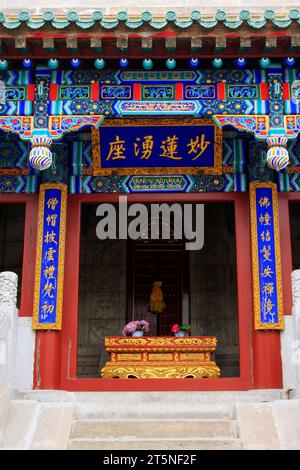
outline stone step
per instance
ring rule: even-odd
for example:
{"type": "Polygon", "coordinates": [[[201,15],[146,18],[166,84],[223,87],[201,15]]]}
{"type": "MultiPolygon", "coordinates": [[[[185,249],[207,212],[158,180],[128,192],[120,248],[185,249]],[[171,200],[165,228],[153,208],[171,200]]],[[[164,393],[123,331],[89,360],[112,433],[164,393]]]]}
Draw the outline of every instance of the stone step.
{"type": "Polygon", "coordinates": [[[237,391],[180,391],[172,392],[168,391],[160,392],[112,392],[71,392],[47,390],[21,390],[15,392],[16,398],[27,400],[35,400],[41,402],[69,402],[77,405],[83,403],[96,405],[100,406],[102,404],[104,408],[113,408],[118,405],[129,406],[133,403],[140,403],[146,408],[155,404],[159,403],[164,407],[171,403],[173,407],[177,407],[181,410],[185,407],[196,407],[209,404],[229,405],[231,406],[236,403],[267,402],[281,399],[284,391],[280,389],[264,390],[237,391]]]}
{"type": "Polygon", "coordinates": [[[162,399],[144,401],[138,400],[138,397],[132,397],[132,401],[128,402],[126,399],[119,401],[107,403],[101,400],[92,402],[84,401],[78,401],[76,404],[76,418],[79,420],[91,419],[108,420],[127,420],[178,419],[234,419],[234,405],[226,403],[200,403],[196,401],[177,402],[171,401],[166,401],[162,399]]]}
{"type": "Polygon", "coordinates": [[[217,419],[198,420],[194,419],[184,420],[130,420],[124,421],[94,420],[80,420],[73,423],[71,434],[71,439],[105,439],[109,440],[124,439],[150,439],[154,436],[159,439],[182,438],[190,437],[188,438],[238,437],[238,431],[236,421],[217,419]]]}
{"type": "Polygon", "coordinates": [[[102,439],[70,439],[68,447],[69,450],[242,450],[242,443],[238,439],[230,438],[194,438],[168,439],[152,438],[148,440],[143,439],[121,440],[113,441],[102,439]]]}
{"type": "Polygon", "coordinates": [[[29,448],[30,433],[35,421],[38,407],[37,402],[30,400],[26,401],[20,400],[12,400],[9,409],[6,421],[4,425],[3,438],[0,444],[0,448],[10,449],[15,448],[29,448]]]}
{"type": "Polygon", "coordinates": [[[8,393],[4,392],[0,392],[0,446],[3,439],[4,429],[5,423],[6,423],[10,405],[10,398],[8,394],[8,393]]]}

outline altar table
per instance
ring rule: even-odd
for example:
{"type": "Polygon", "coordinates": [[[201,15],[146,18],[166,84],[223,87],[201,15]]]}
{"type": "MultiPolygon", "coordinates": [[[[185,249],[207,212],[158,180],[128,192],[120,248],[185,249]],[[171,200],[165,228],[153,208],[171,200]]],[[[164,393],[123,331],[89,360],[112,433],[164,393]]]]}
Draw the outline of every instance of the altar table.
{"type": "Polygon", "coordinates": [[[212,336],[166,337],[150,336],[138,337],[109,336],[105,337],[105,350],[110,354],[110,359],[101,370],[101,377],[106,378],[194,378],[220,377],[220,370],[216,363],[212,360],[211,354],[215,351],[217,343],[217,338],[212,336]]]}

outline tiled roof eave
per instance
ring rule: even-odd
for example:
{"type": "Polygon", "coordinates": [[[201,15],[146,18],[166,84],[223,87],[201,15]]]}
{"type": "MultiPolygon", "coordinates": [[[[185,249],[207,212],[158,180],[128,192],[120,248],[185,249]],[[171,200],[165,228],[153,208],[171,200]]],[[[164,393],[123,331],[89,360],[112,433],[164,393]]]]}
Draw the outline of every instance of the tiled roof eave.
{"type": "Polygon", "coordinates": [[[258,13],[243,9],[238,13],[229,13],[222,10],[218,10],[213,14],[209,14],[203,13],[199,10],[195,10],[185,16],[180,15],[173,11],[168,11],[163,15],[159,16],[150,12],[146,11],[138,15],[131,15],[126,12],[119,12],[114,15],[105,15],[101,11],[97,11],[87,14],[81,12],[71,11],[59,15],[50,10],[38,14],[23,10],[10,15],[4,11],[0,12],[0,27],[11,31],[26,27],[32,30],[38,30],[47,26],[57,30],[63,30],[74,26],[82,30],[88,30],[95,27],[100,29],[109,30],[115,29],[123,25],[130,30],[135,30],[147,25],[155,31],[160,30],[170,25],[180,29],[188,29],[194,25],[198,25],[205,30],[211,30],[218,26],[222,26],[231,31],[245,26],[254,30],[263,30],[268,24],[282,29],[286,29],[293,25],[297,26],[300,25],[300,9],[293,9],[285,13],[279,12],[269,9],[258,13]]]}

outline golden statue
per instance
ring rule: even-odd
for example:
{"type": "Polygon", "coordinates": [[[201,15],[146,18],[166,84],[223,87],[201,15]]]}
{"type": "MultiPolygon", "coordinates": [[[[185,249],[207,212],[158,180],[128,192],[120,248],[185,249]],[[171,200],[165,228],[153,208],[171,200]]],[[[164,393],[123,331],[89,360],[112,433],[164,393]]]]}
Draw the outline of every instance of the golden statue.
{"type": "Polygon", "coordinates": [[[157,313],[162,313],[165,308],[166,308],[166,304],[164,302],[162,288],[162,282],[160,281],[155,281],[153,285],[152,291],[150,297],[149,307],[148,308],[149,312],[159,314],[157,313]]]}

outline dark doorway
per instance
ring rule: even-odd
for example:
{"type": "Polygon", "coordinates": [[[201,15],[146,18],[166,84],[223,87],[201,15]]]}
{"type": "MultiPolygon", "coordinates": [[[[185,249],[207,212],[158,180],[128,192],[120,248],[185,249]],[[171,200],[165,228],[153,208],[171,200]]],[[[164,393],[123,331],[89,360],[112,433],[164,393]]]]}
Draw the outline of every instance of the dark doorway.
{"type": "Polygon", "coordinates": [[[300,212],[300,202],[293,202],[289,204],[290,226],[291,234],[291,238],[292,258],[293,270],[300,269],[300,212]]]}
{"type": "Polygon", "coordinates": [[[171,327],[173,323],[186,322],[191,324],[191,334],[197,336],[217,336],[216,362],[221,368],[222,377],[238,377],[240,373],[237,290],[237,282],[234,203],[205,203],[204,218],[204,247],[197,251],[185,251],[185,240],[135,240],[99,240],[96,235],[96,225],[99,220],[96,216],[97,204],[82,204],[80,253],[78,330],[78,377],[99,377],[99,370],[109,358],[104,345],[105,336],[119,336],[127,321],[142,319],[148,320],[151,326],[150,335],[171,336],[171,327]],[[166,307],[162,314],[149,313],[148,309],[151,291],[155,281],[161,281],[166,307]]]}
{"type": "Polygon", "coordinates": [[[171,328],[174,323],[189,322],[188,291],[188,257],[183,244],[179,243],[171,243],[165,240],[165,243],[145,242],[128,243],[128,272],[127,276],[128,282],[128,310],[127,317],[128,321],[145,319],[150,322],[150,335],[167,336],[171,336],[171,328]],[[166,306],[162,313],[157,314],[149,312],[148,308],[153,285],[157,281],[163,282],[161,287],[164,298],[164,302],[166,306]]]}
{"type": "Polygon", "coordinates": [[[18,276],[18,292],[17,305],[20,306],[21,288],[22,275],[23,257],[24,233],[25,223],[25,204],[0,204],[0,272],[5,271],[10,271],[15,272],[18,276]]]}

